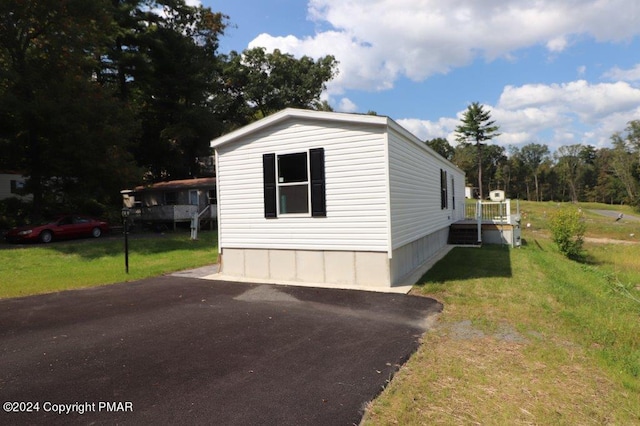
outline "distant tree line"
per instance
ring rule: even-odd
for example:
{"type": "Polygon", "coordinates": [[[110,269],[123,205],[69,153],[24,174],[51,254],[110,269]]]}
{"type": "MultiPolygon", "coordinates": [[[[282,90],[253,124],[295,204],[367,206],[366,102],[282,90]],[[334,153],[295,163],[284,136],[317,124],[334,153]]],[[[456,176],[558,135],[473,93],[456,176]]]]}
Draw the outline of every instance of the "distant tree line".
{"type": "Polygon", "coordinates": [[[481,152],[482,158],[478,161],[478,151],[473,143],[460,143],[453,148],[444,137],[425,141],[429,146],[446,158],[450,160],[466,173],[468,185],[478,189],[478,164],[481,164],[483,193],[487,194],[489,190],[501,189],[505,191],[508,197],[536,201],[598,202],[612,204],[627,204],[640,206],[640,120],[634,120],[623,130],[611,136],[611,147],[599,148],[589,145],[575,144],[562,146],[552,153],[546,144],[531,142],[519,147],[506,148],[493,144],[485,144],[481,152]]]}
{"type": "Polygon", "coordinates": [[[209,141],[217,136],[286,107],[329,109],[327,103],[319,100],[326,83],[335,76],[337,63],[331,55],[314,60],[308,57],[297,58],[277,51],[268,54],[262,47],[223,55],[218,52],[219,41],[230,24],[229,17],[204,7],[190,7],[182,0],[3,0],[0,4],[0,171],[17,171],[30,177],[26,190],[34,196],[31,215],[38,216],[48,209],[86,209],[87,203],[95,206],[94,210],[119,203],[119,190],[141,183],[198,176],[205,173],[202,159],[210,156],[209,141]]]}

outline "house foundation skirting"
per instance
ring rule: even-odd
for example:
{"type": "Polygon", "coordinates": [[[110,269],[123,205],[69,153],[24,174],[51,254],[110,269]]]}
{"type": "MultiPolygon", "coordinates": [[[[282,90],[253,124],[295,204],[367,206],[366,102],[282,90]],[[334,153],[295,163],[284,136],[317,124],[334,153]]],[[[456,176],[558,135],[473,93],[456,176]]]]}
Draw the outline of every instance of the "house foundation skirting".
{"type": "Polygon", "coordinates": [[[289,284],[300,283],[319,286],[325,285],[348,288],[384,289],[389,287],[389,260],[386,252],[289,250],[271,249],[250,249],[224,248],[221,254],[220,274],[224,277],[229,279],[238,278],[244,281],[253,280],[260,282],[269,282],[289,284]]]}
{"type": "Polygon", "coordinates": [[[350,288],[378,291],[408,291],[418,277],[414,278],[415,273],[428,264],[431,259],[442,254],[447,244],[448,229],[443,229],[398,248],[393,251],[391,260],[386,252],[302,250],[224,248],[220,256],[220,270],[217,279],[325,287],[350,288]]]}
{"type": "Polygon", "coordinates": [[[391,281],[392,285],[415,284],[415,282],[408,283],[409,278],[413,278],[413,273],[435,256],[447,245],[448,235],[448,228],[444,228],[393,250],[391,262],[391,281]]]}

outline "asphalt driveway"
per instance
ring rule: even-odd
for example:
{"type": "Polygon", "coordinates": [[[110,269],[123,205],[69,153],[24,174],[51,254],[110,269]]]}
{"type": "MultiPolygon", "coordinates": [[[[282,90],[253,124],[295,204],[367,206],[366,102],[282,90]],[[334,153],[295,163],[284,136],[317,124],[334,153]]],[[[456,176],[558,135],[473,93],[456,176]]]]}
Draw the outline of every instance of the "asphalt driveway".
{"type": "MultiPolygon", "coordinates": [[[[621,213],[616,211],[606,210],[602,210],[592,209],[591,211],[598,214],[603,216],[607,216],[613,218],[618,218],[621,213]]],[[[622,218],[625,221],[640,221],[640,217],[632,215],[626,214],[624,214],[622,218]]]]}
{"type": "Polygon", "coordinates": [[[152,424],[211,424],[348,425],[360,422],[364,405],[378,394],[399,367],[417,347],[420,337],[443,306],[431,299],[394,294],[220,282],[175,276],[167,276],[130,283],[24,298],[0,300],[0,418],[0,424],[152,424]],[[30,410],[26,413],[5,412],[30,410]]]}

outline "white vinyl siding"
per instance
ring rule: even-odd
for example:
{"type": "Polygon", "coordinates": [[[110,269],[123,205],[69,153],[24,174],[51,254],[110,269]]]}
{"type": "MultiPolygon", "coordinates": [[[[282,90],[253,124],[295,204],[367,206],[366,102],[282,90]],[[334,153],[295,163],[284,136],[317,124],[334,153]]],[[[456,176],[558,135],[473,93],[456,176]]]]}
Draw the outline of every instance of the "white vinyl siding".
{"type": "MultiPolygon", "coordinates": [[[[409,140],[390,126],[389,131],[389,162],[390,196],[391,228],[392,248],[395,249],[447,227],[457,219],[456,213],[465,210],[458,206],[453,210],[453,203],[449,201],[447,209],[441,209],[441,170],[446,171],[448,176],[447,185],[451,185],[451,177],[456,183],[464,181],[464,174],[450,163],[431,152],[419,142],[409,140]]],[[[457,187],[455,192],[459,193],[463,190],[457,187]]],[[[447,192],[453,193],[450,187],[447,192]]]]}
{"type": "Polygon", "coordinates": [[[387,185],[386,181],[385,126],[378,125],[292,118],[267,126],[231,143],[217,147],[219,190],[219,234],[221,248],[263,248],[276,249],[388,251],[387,185]],[[278,155],[305,151],[314,148],[325,148],[326,217],[294,217],[285,215],[268,219],[264,217],[263,174],[262,155],[270,153],[278,155]]]}
{"type": "Polygon", "coordinates": [[[30,194],[23,196],[17,193],[18,191],[13,192],[12,187],[22,189],[26,183],[26,178],[19,174],[8,174],[0,173],[0,201],[7,198],[14,197],[19,198],[25,201],[30,200],[34,197],[30,194]]]}

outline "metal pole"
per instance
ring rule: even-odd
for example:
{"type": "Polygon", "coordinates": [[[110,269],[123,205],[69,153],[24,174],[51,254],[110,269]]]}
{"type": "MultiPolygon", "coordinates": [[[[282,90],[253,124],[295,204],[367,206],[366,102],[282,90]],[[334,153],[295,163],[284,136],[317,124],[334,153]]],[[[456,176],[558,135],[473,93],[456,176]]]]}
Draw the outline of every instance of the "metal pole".
{"type": "Polygon", "coordinates": [[[127,275],[129,272],[129,257],[128,236],[128,218],[124,217],[124,227],[125,255],[125,268],[127,275]]]}

